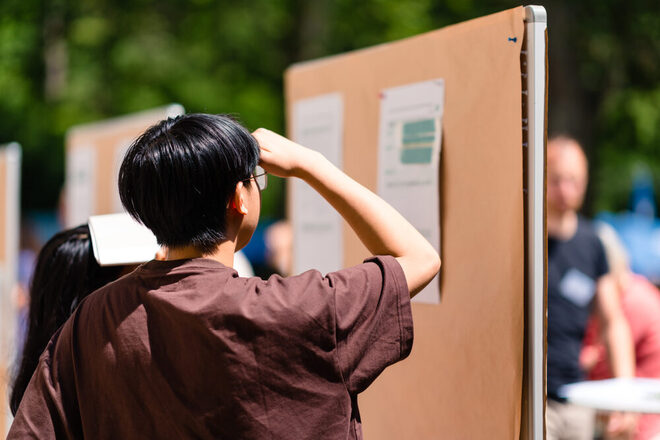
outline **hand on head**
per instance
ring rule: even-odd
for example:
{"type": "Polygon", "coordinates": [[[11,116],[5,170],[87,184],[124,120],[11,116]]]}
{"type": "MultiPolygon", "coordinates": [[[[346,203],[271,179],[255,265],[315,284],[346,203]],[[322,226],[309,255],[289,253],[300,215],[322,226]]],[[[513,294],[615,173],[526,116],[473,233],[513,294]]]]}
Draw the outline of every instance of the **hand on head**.
{"type": "Polygon", "coordinates": [[[269,130],[262,128],[255,130],[252,134],[259,143],[260,151],[260,165],[270,174],[281,177],[299,177],[302,170],[303,163],[313,151],[282,136],[269,130]]]}

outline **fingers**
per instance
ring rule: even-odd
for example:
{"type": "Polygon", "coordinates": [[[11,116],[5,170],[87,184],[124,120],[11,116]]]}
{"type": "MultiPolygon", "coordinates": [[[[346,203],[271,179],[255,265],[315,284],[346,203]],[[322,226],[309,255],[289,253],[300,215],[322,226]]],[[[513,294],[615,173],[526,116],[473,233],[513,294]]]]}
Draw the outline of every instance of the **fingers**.
{"type": "Polygon", "coordinates": [[[294,177],[305,178],[305,177],[310,166],[319,159],[320,154],[312,150],[292,141],[285,137],[264,128],[254,130],[253,135],[258,142],[260,147],[261,160],[260,164],[268,173],[281,177],[294,177]]]}
{"type": "Polygon", "coordinates": [[[252,133],[259,145],[261,160],[267,164],[275,160],[274,153],[279,152],[280,156],[282,153],[282,140],[286,140],[286,139],[266,129],[261,128],[252,133]]]}
{"type": "Polygon", "coordinates": [[[268,173],[281,177],[289,177],[293,175],[297,162],[297,158],[302,147],[280,135],[264,128],[254,130],[253,135],[258,142],[260,147],[260,164],[268,173]]]}
{"type": "Polygon", "coordinates": [[[300,147],[300,146],[287,138],[279,134],[264,128],[260,128],[255,130],[252,134],[258,142],[261,148],[267,150],[273,150],[277,148],[289,148],[300,147]]]}
{"type": "Polygon", "coordinates": [[[280,142],[287,139],[267,129],[263,128],[259,128],[252,133],[253,137],[257,140],[261,149],[269,150],[271,145],[277,142],[280,142]]]}

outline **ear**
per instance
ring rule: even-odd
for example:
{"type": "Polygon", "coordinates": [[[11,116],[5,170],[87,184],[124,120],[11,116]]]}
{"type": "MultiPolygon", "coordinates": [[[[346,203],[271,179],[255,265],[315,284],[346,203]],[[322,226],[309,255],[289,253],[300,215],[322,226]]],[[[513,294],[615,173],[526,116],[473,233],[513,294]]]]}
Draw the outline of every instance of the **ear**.
{"type": "Polygon", "coordinates": [[[237,212],[242,215],[248,215],[248,210],[246,200],[244,196],[244,192],[245,188],[243,182],[238,182],[236,186],[235,192],[231,200],[231,207],[237,212]]]}

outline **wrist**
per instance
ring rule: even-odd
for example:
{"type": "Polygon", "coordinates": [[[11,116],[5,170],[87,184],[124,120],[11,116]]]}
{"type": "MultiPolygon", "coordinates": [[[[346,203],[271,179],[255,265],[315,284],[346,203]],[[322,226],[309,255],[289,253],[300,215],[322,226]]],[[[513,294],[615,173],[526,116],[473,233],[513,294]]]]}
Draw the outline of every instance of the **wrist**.
{"type": "Polygon", "coordinates": [[[309,181],[313,176],[317,174],[317,170],[323,166],[323,163],[326,159],[322,154],[314,150],[305,148],[300,153],[297,159],[297,162],[293,173],[294,177],[300,178],[305,181],[309,181]]]}

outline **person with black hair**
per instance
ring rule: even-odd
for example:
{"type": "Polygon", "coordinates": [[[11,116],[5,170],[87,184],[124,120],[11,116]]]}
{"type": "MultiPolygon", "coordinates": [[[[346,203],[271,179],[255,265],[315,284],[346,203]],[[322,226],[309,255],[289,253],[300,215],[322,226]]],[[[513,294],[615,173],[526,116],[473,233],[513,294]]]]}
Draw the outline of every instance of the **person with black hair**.
{"type": "Polygon", "coordinates": [[[128,275],[87,297],[48,345],[16,415],[8,438],[103,438],[361,439],[361,422],[356,398],[388,366],[406,357],[412,348],[413,330],[410,298],[430,282],[439,270],[440,259],[433,247],[390,205],[332,165],[324,156],[263,128],[252,134],[228,116],[192,114],[166,120],[150,128],[130,146],[120,169],[119,192],[126,210],[155,233],[160,245],[168,247],[167,261],[150,261],[128,275]],[[266,176],[256,165],[260,164],[268,174],[301,178],[319,192],[342,215],[374,256],[362,264],[323,275],[314,270],[290,277],[242,278],[231,268],[235,252],[247,244],[256,228],[260,211],[260,191],[265,188],[266,176]]]}
{"type": "Polygon", "coordinates": [[[125,266],[101,267],[94,258],[88,225],[80,226],[57,233],[40,249],[29,291],[28,332],[21,354],[20,364],[11,385],[10,404],[11,412],[15,415],[26,388],[37,366],[40,356],[53,334],[65,322],[82,299],[98,288],[118,278],[125,266]]]}

